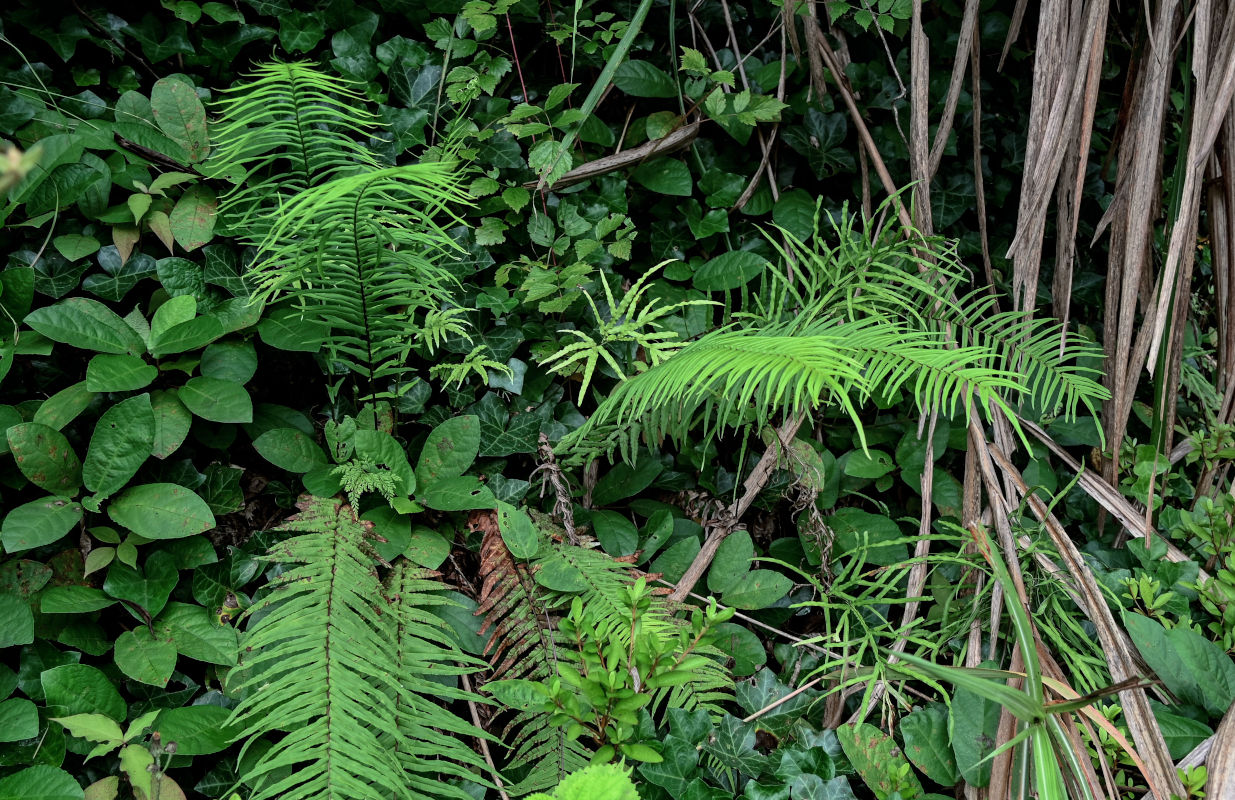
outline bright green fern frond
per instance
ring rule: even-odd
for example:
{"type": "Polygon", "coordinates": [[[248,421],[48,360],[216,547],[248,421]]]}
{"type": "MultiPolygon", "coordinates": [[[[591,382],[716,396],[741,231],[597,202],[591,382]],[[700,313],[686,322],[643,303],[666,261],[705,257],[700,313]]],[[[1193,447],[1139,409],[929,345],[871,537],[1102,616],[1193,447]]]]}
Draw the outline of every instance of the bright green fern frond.
{"type": "Polygon", "coordinates": [[[408,359],[429,314],[440,328],[442,307],[450,302],[450,290],[457,282],[438,262],[455,248],[453,241],[434,219],[449,203],[466,203],[450,164],[427,163],[374,171],[340,178],[306,190],[287,201],[258,251],[252,270],[256,298],[267,301],[292,293],[305,314],[330,326],[332,334],[327,344],[332,359],[366,378],[373,389],[383,380],[397,379],[409,370],[408,359]]]}
{"type": "Polygon", "coordinates": [[[391,797],[468,799],[467,793],[441,778],[454,777],[484,783],[484,763],[459,739],[443,735],[486,737],[436,700],[484,700],[453,685],[457,676],[477,670],[481,663],[458,650],[435,608],[451,602],[440,593],[445,587],[421,570],[396,564],[385,589],[377,578],[368,525],[358,520],[349,505],[306,495],[282,530],[303,534],[280,542],[265,560],[285,565],[286,570],[272,582],[270,595],[245,613],[252,623],[245,636],[242,662],[229,678],[229,690],[242,698],[232,717],[246,740],[242,754],[267,734],[283,734],[242,776],[255,789],[249,800],[384,800],[391,797]]]}
{"type": "Polygon", "coordinates": [[[969,410],[968,395],[975,391],[983,406],[1008,408],[1001,394],[1021,392],[1022,384],[1015,374],[989,366],[995,355],[990,349],[976,346],[948,349],[943,334],[913,330],[891,320],[868,320],[858,323],[817,322],[805,327],[795,322],[753,330],[726,329],[703,336],[663,364],[619,385],[582,427],[562,441],[565,448],[582,445],[595,430],[612,423],[624,431],[619,440],[625,458],[633,456],[641,433],[656,442],[668,437],[682,442],[693,427],[703,427],[705,437],[714,436],[720,428],[752,425],[760,429],[778,414],[834,404],[845,410],[863,435],[856,404],[908,384],[921,407],[969,410]]]}
{"type": "Polygon", "coordinates": [[[396,698],[397,755],[413,797],[451,797],[467,800],[471,798],[462,788],[442,782],[443,778],[457,778],[488,785],[485,760],[465,743],[467,738],[481,738],[495,741],[492,736],[441,707],[438,698],[456,701],[487,702],[480,696],[457,687],[457,676],[472,673],[486,666],[485,662],[461,652],[447,626],[433,609],[457,604],[442,593],[446,587],[432,576],[436,574],[401,561],[395,565],[387,580],[391,636],[396,648],[395,670],[401,677],[402,690],[396,698]]]}
{"type": "Polygon", "coordinates": [[[335,501],[306,497],[300,502],[301,513],[289,520],[285,529],[305,534],[283,541],[266,560],[290,567],[271,583],[272,593],[246,613],[254,621],[245,636],[242,663],[232,674],[229,690],[243,696],[233,716],[246,741],[242,754],[264,735],[285,730],[286,734],[245,772],[245,781],[256,787],[250,799],[279,798],[283,800],[380,800],[404,794],[403,768],[381,738],[394,728],[400,683],[391,666],[397,662],[396,644],[385,634],[389,625],[364,526],[348,508],[335,501]],[[291,772],[280,778],[284,766],[292,766],[291,772]]]}
{"type": "Polygon", "coordinates": [[[213,129],[213,151],[206,167],[208,176],[230,178],[237,186],[222,198],[220,215],[232,228],[251,241],[259,241],[281,202],[312,186],[358,168],[373,169],[378,163],[369,149],[356,140],[367,138],[378,123],[377,117],[362,109],[366,99],[354,89],[356,85],[323,72],[310,62],[271,62],[258,67],[246,83],[225,91],[217,106],[222,117],[213,129]]]}

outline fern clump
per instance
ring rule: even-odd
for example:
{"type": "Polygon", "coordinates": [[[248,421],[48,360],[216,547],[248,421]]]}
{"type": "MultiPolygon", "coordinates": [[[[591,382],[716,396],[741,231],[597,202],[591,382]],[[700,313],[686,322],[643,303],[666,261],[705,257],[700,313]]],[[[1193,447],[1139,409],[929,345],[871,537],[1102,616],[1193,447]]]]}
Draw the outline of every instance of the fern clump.
{"type": "Polygon", "coordinates": [[[466,800],[470,796],[443,776],[482,782],[483,761],[458,738],[487,736],[440,704],[440,699],[482,700],[453,686],[454,676],[477,670],[478,662],[460,651],[434,609],[447,602],[439,592],[445,588],[424,571],[397,564],[385,587],[379,579],[370,543],[370,524],[359,521],[350,507],[335,500],[304,496],[299,503],[300,513],[288,520],[282,530],[296,535],[277,544],[264,559],[285,569],[270,585],[269,594],[245,613],[250,624],[242,643],[243,658],[228,680],[229,692],[242,697],[232,717],[245,743],[240,754],[260,753],[241,778],[254,789],[249,800],[385,800],[391,797],[450,797],[466,800]],[[281,737],[264,752],[254,746],[272,736],[281,737]]]}
{"type": "MultiPolygon", "coordinates": [[[[438,219],[462,224],[451,208],[469,204],[453,164],[438,161],[401,165],[385,164],[356,137],[368,138],[378,123],[352,84],[327,75],[308,62],[277,62],[261,66],[248,82],[230,90],[219,106],[223,116],[216,128],[217,143],[208,168],[212,175],[232,179],[236,186],[221,198],[220,214],[228,228],[257,248],[248,274],[256,302],[269,303],[288,298],[304,319],[330,327],[325,346],[328,362],[362,377],[368,387],[367,398],[390,394],[383,387],[408,385],[409,374],[416,370],[413,354],[429,357],[448,335],[468,338],[460,310],[452,306],[457,281],[443,265],[459,248],[438,219]]],[[[495,365],[476,356],[463,369],[463,374],[495,365]]]]}
{"type": "Polygon", "coordinates": [[[493,630],[488,646],[494,667],[485,689],[515,711],[504,726],[512,762],[524,770],[511,794],[544,790],[583,765],[620,757],[658,762],[660,755],[638,739],[638,714],[643,711],[657,715],[670,708],[702,710],[718,716],[733,696],[734,680],[714,644],[716,627],[733,613],[715,608],[693,610],[690,619],[682,619],[666,598],[651,591],[629,565],[592,548],[556,543],[542,537],[531,559],[517,560],[505,545],[496,522],[480,514],[483,588],[477,613],[485,615],[483,631],[493,630]]]}
{"type": "MultiPolygon", "coordinates": [[[[1054,320],[1035,320],[1022,312],[991,313],[995,300],[985,293],[956,296],[966,277],[953,246],[893,227],[858,228],[853,216],[844,211],[832,221],[830,238],[819,234],[809,245],[780,230],[785,271],[767,270],[751,311],[735,315],[735,321],[691,341],[643,373],[618,383],[584,425],[564,438],[558,448],[585,459],[617,449],[631,462],[642,438],[656,444],[667,437],[682,444],[699,428],[706,441],[726,429],[760,430],[779,416],[830,406],[841,409],[853,422],[860,440],[865,441],[859,410],[862,403],[907,389],[920,409],[969,416],[978,407],[989,416],[998,409],[1016,425],[1016,409],[1024,400],[1049,413],[1059,408],[1071,419],[1082,405],[1092,413],[1109,394],[1098,382],[1101,351],[1095,344],[1071,336],[1054,320]]],[[[562,349],[548,360],[579,359],[577,344],[562,349]]]]}

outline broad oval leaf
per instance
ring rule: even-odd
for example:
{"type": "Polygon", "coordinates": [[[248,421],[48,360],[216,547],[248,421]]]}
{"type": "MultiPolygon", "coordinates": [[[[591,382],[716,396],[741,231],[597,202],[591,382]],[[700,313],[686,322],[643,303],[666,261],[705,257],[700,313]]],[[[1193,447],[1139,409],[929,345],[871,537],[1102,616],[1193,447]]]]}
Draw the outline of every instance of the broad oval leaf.
{"type": "Polygon", "coordinates": [[[539,549],[540,536],[531,519],[525,511],[500,500],[497,504],[497,517],[502,539],[512,556],[524,561],[535,557],[539,549]]]}
{"type": "Polygon", "coordinates": [[[144,388],[154,381],[158,374],[157,367],[147,363],[140,357],[129,355],[101,354],[93,357],[87,365],[85,388],[92,392],[123,392],[144,388]]]}
{"type": "Polygon", "coordinates": [[[277,467],[295,473],[305,473],[327,463],[325,454],[313,439],[297,429],[291,428],[277,428],[266,431],[252,442],[257,452],[277,467]]]}
{"type": "Polygon", "coordinates": [[[253,408],[251,399],[244,387],[231,381],[199,376],[189,380],[178,392],[178,398],[194,415],[210,421],[222,423],[250,423],[253,418],[253,408]]]}
{"type": "Polygon", "coordinates": [[[0,779],[0,798],[17,800],[82,800],[84,792],[73,777],[63,770],[49,765],[38,765],[23,769],[11,775],[0,779]]]}
{"type": "Polygon", "coordinates": [[[694,287],[702,291],[719,291],[737,289],[762,273],[769,263],[767,259],[753,251],[740,250],[724,253],[710,260],[697,269],[693,278],[694,287]]]}
{"type": "Polygon", "coordinates": [[[136,332],[121,318],[103,304],[89,298],[73,297],[53,305],[38,309],[26,316],[25,321],[31,328],[54,341],[87,350],[105,353],[139,355],[145,352],[145,346],[136,332]]]}
{"type": "Polygon", "coordinates": [[[50,496],[21,505],[9,512],[0,528],[0,539],[3,543],[5,551],[11,553],[27,550],[57,541],[67,534],[82,518],[82,506],[65,496],[50,496]]]}
{"type": "Polygon", "coordinates": [[[685,163],[677,159],[666,157],[659,157],[643,163],[634,170],[632,177],[637,183],[654,192],[672,196],[689,197],[693,190],[693,180],[689,169],[685,163]]]}
{"type": "Polygon", "coordinates": [[[155,426],[151,454],[160,459],[165,459],[179,448],[187,436],[191,426],[192,417],[189,411],[179,400],[175,390],[167,391],[157,390],[151,394],[151,403],[154,414],[155,426]]]}
{"type": "Polygon", "coordinates": [[[155,417],[148,393],[121,402],[104,412],[96,424],[83,467],[83,479],[87,489],[105,498],[122,489],[151,454],[154,445],[155,417]]]}
{"type": "Polygon", "coordinates": [[[462,475],[478,456],[480,442],[480,431],[479,418],[474,415],[466,415],[443,421],[429,434],[421,451],[415,472],[420,485],[429,485],[439,480],[462,475]]]}
{"type": "Polygon", "coordinates": [[[184,81],[171,78],[157,80],[151,90],[150,109],[160,129],[171,139],[184,147],[190,163],[202,162],[209,150],[205,109],[193,88],[184,81]]]}
{"type": "MultiPolygon", "coordinates": [[[[88,390],[84,381],[72,385],[56,393],[41,404],[33,417],[32,421],[59,430],[72,421],[87,407],[96,394],[88,390]]],[[[21,420],[6,424],[0,420],[0,429],[5,430],[21,420]]]]}
{"type": "Polygon", "coordinates": [[[630,60],[618,66],[613,75],[613,84],[626,93],[635,97],[660,98],[672,98],[678,96],[678,88],[673,78],[664,71],[649,62],[640,60],[630,60]]]}
{"type": "Polygon", "coordinates": [[[53,428],[46,425],[31,422],[10,426],[5,433],[9,448],[22,474],[35,485],[54,494],[73,494],[81,484],[81,463],[65,436],[53,428]]]}
{"type": "Polygon", "coordinates": [[[723,595],[723,599],[726,604],[744,610],[756,610],[768,607],[786,595],[792,589],[793,581],[781,573],[764,569],[757,569],[749,572],[742,578],[736,587],[723,595]]]}
{"type": "Polygon", "coordinates": [[[108,507],[108,515],[114,522],[148,539],[178,539],[211,530],[215,525],[214,517],[204,500],[191,490],[172,483],[154,483],[132,487],[116,497],[108,507]]]}
{"type": "Polygon", "coordinates": [[[171,232],[177,243],[186,251],[192,251],[208,243],[213,237],[217,204],[214,193],[208,186],[198,185],[190,188],[180,197],[169,216],[171,232]]]}
{"type": "Polygon", "coordinates": [[[114,647],[114,657],[116,665],[128,677],[138,682],[165,688],[173,672],[177,661],[177,650],[169,640],[152,636],[148,628],[143,625],[132,630],[123,632],[117,637],[114,647]]]}
{"type": "Polygon", "coordinates": [[[101,714],[118,722],[126,717],[127,706],[112,682],[102,671],[92,666],[77,664],[66,664],[42,671],[40,681],[49,709],[59,716],[94,713],[101,714]]]}

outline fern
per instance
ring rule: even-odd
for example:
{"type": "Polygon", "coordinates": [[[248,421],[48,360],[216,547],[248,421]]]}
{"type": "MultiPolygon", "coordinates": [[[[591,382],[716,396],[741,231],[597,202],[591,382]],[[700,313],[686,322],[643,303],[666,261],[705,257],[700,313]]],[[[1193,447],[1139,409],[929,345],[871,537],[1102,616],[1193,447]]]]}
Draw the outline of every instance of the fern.
{"type": "Polygon", "coordinates": [[[271,62],[257,67],[245,84],[223,91],[223,99],[216,105],[222,117],[212,129],[213,150],[206,166],[207,175],[229,179],[237,186],[221,198],[220,218],[251,243],[261,242],[281,203],[314,185],[359,168],[378,168],[378,160],[368,148],[356,141],[355,136],[367,136],[377,127],[378,119],[360,106],[365,100],[348,82],[324,73],[309,62],[271,62]]]}
{"type": "MultiPolygon", "coordinates": [[[[493,630],[488,646],[494,666],[489,684],[520,684],[525,681],[552,682],[565,672],[581,673],[585,652],[594,652],[599,644],[608,652],[621,652],[627,659],[646,648],[632,645],[636,633],[643,642],[676,642],[684,674],[660,687],[642,689],[651,696],[647,709],[653,713],[667,708],[702,709],[718,715],[732,698],[733,678],[724,667],[722,653],[700,641],[701,622],[679,619],[664,597],[648,596],[636,582],[629,565],[590,548],[544,542],[537,557],[526,565],[516,562],[507,549],[495,522],[482,519],[482,593],[477,613],[486,615],[483,630],[493,630]],[[643,597],[635,625],[631,602],[636,595],[643,597]]],[[[513,763],[527,765],[528,773],[510,790],[513,795],[540,790],[559,782],[565,774],[588,762],[593,752],[560,724],[552,724],[549,713],[539,707],[519,709],[505,726],[513,763]]]]}
{"type": "Polygon", "coordinates": [[[229,678],[229,691],[242,697],[232,717],[245,740],[241,760],[264,735],[284,734],[246,770],[243,780],[255,788],[249,799],[378,800],[393,797],[452,797],[465,800],[469,797],[461,788],[424,776],[446,775],[476,779],[468,767],[480,767],[476,756],[457,738],[434,735],[433,728],[471,737],[484,735],[429,698],[481,699],[431,680],[474,670],[431,609],[443,599],[430,593],[445,587],[401,566],[392,574],[389,599],[379,582],[368,542],[369,525],[358,521],[351,508],[334,500],[305,496],[299,503],[300,513],[288,520],[283,530],[300,534],[277,544],[265,560],[283,565],[285,571],[271,583],[271,594],[245,612],[250,625],[244,639],[244,659],[229,678]]]}
{"type": "Polygon", "coordinates": [[[769,269],[751,311],[737,315],[737,321],[685,345],[664,362],[618,385],[583,426],[564,438],[559,448],[584,458],[617,449],[631,461],[642,436],[655,443],[669,437],[680,443],[699,426],[706,440],[725,428],[758,430],[779,415],[831,405],[848,414],[865,443],[858,405],[871,398],[892,396],[902,387],[909,389],[921,410],[973,413],[974,400],[988,415],[997,407],[1016,424],[1013,402],[1028,397],[1046,411],[1060,406],[1072,418],[1083,404],[1092,413],[1108,392],[1095,380],[1101,372],[1085,364],[1102,358],[1096,345],[1076,338],[1065,341],[1063,328],[1051,320],[1035,320],[1016,312],[987,316],[995,300],[986,294],[955,295],[965,276],[951,246],[891,228],[859,228],[844,210],[832,223],[834,245],[817,236],[810,247],[781,230],[783,245],[773,242],[791,268],[787,275],[769,269]]]}
{"type": "Polygon", "coordinates": [[[468,203],[452,165],[440,162],[387,167],[354,136],[367,136],[377,121],[359,106],[363,99],[347,82],[325,75],[306,62],[265,64],[247,84],[234,88],[220,105],[223,117],[216,129],[218,141],[209,170],[238,182],[223,198],[220,208],[229,226],[258,247],[249,272],[256,302],[271,302],[288,296],[303,315],[330,326],[326,348],[329,361],[365,378],[369,399],[380,395],[379,386],[404,383],[413,351],[422,343],[431,354],[446,335],[466,335],[457,312],[448,308],[456,281],[439,263],[458,247],[436,220],[441,213],[458,222],[448,207],[468,203]]]}
{"type": "MultiPolygon", "coordinates": [[[[503,542],[496,521],[496,514],[473,514],[473,524],[485,532],[480,547],[482,584],[477,613],[485,617],[480,633],[492,631],[485,649],[493,665],[490,679],[548,680],[558,675],[558,660],[567,653],[567,643],[557,630],[545,592],[535,581],[530,568],[515,561],[503,542]]],[[[592,754],[584,743],[568,737],[563,729],[546,724],[543,713],[519,712],[505,726],[513,762],[527,766],[527,772],[509,792],[516,795],[543,790],[556,785],[568,774],[588,765],[592,754]]]]}

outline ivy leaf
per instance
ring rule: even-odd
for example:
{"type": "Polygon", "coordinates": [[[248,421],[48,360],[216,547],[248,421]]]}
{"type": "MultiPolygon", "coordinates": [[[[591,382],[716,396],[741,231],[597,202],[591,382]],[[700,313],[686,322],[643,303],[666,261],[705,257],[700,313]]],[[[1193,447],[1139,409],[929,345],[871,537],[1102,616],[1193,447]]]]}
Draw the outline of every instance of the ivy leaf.
{"type": "Polygon", "coordinates": [[[754,776],[763,771],[767,759],[755,749],[756,737],[755,727],[728,714],[724,714],[715,729],[714,736],[702,744],[703,750],[717,759],[725,768],[734,769],[747,775],[754,776]]]}
{"type": "Polygon", "coordinates": [[[685,792],[687,786],[697,773],[697,767],[700,754],[693,743],[670,733],[662,742],[662,761],[658,763],[644,763],[638,766],[639,773],[648,781],[668,791],[670,795],[679,795],[685,792]]]}
{"type": "Polygon", "coordinates": [[[105,274],[89,274],[82,283],[83,289],[109,302],[119,302],[140,280],[155,275],[155,262],[153,258],[143,253],[132,255],[126,260],[114,244],[101,248],[97,256],[97,261],[105,274]]]}

